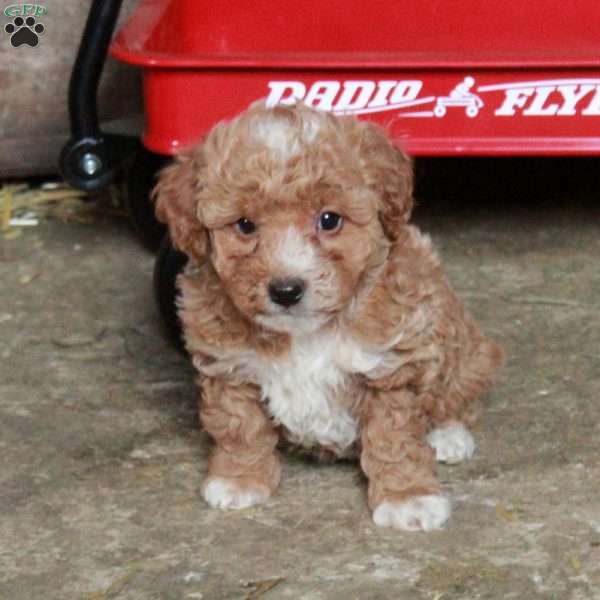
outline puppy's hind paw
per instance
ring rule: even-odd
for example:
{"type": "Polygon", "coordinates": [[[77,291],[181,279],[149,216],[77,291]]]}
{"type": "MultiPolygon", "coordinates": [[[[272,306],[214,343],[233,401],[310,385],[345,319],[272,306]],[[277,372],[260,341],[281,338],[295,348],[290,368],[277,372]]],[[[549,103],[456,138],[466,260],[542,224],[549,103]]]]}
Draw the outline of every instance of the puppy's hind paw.
{"type": "Polygon", "coordinates": [[[228,509],[243,509],[265,502],[270,495],[267,489],[262,486],[240,488],[235,481],[221,477],[207,477],[204,482],[202,488],[202,494],[206,502],[213,508],[228,509]]]}
{"type": "Polygon", "coordinates": [[[436,461],[449,464],[457,464],[472,457],[475,449],[475,442],[470,432],[461,423],[456,423],[448,426],[437,428],[430,432],[427,437],[427,443],[436,451],[436,461]]]}
{"type": "Polygon", "coordinates": [[[376,525],[383,527],[391,527],[408,531],[428,531],[442,528],[449,518],[451,510],[449,500],[443,495],[426,495],[413,497],[401,502],[391,502],[385,501],[375,508],[373,515],[373,520],[376,525]]]}

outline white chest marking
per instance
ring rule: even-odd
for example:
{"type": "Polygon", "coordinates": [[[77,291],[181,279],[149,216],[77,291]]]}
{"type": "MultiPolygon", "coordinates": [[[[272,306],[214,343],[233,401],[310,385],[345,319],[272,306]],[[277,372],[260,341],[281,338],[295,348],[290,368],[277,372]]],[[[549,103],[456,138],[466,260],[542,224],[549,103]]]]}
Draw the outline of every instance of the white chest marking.
{"type": "Polygon", "coordinates": [[[341,403],[347,406],[353,399],[344,397],[349,375],[341,369],[336,356],[337,341],[335,336],[314,334],[295,338],[290,352],[287,356],[264,364],[257,374],[268,409],[275,420],[286,427],[290,432],[299,438],[302,444],[311,445],[315,443],[334,446],[344,450],[355,441],[358,431],[357,422],[341,403]]]}
{"type": "MultiPolygon", "coordinates": [[[[347,450],[358,437],[358,423],[347,408],[358,399],[347,396],[352,393],[348,383],[353,374],[360,373],[372,378],[385,364],[384,355],[364,348],[350,338],[330,333],[310,333],[294,336],[291,351],[284,357],[267,360],[251,352],[213,353],[217,361],[205,363],[200,356],[193,359],[196,368],[206,376],[222,376],[235,372],[260,386],[263,400],[268,410],[277,423],[283,425],[296,437],[298,442],[307,446],[318,444],[335,447],[339,451],[347,450]]],[[[210,354],[211,348],[204,350],[210,354]]]]}

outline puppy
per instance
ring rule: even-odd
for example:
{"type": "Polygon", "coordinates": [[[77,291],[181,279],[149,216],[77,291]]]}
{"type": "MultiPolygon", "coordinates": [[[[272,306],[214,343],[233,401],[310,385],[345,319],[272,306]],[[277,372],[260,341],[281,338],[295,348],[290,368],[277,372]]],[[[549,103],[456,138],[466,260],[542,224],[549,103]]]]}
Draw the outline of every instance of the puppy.
{"type": "Polygon", "coordinates": [[[357,457],[368,480],[368,502],[375,524],[407,530],[429,530],[442,527],[450,515],[450,505],[435,476],[435,460],[455,464],[472,456],[475,442],[467,427],[475,418],[475,399],[487,386],[502,357],[498,346],[484,337],[453,294],[428,237],[408,223],[412,207],[412,164],[377,125],[352,118],[340,118],[299,105],[268,108],[256,103],[235,119],[216,125],[202,144],[181,154],[161,175],[156,190],[156,215],[168,225],[173,245],[190,256],[189,267],[177,280],[182,295],[179,308],[187,348],[198,371],[201,389],[200,418],[215,443],[202,489],[207,504],[223,509],[244,508],[267,500],[280,482],[281,464],[276,449],[280,440],[323,456],[357,457]]]}

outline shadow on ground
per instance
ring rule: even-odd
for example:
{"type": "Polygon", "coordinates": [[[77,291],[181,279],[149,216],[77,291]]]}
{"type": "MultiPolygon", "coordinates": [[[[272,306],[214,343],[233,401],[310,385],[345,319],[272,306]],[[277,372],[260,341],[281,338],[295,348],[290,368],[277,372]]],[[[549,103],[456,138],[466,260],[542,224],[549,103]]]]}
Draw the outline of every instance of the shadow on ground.
{"type": "Polygon", "coordinates": [[[407,534],[374,528],[365,506],[365,492],[354,465],[319,466],[294,459],[287,460],[280,492],[265,506],[227,515],[207,509],[198,494],[209,444],[197,426],[193,374],[186,360],[163,339],[151,292],[153,257],[141,248],[123,221],[105,218],[89,226],[48,222],[0,245],[0,597],[19,599],[196,599],[425,600],[478,599],[577,600],[600,598],[600,462],[600,203],[597,160],[500,160],[419,161],[416,221],[433,236],[453,285],[486,331],[503,343],[509,358],[501,381],[486,400],[475,459],[465,465],[440,468],[440,477],[454,504],[453,519],[445,530],[429,534],[407,534]]]}

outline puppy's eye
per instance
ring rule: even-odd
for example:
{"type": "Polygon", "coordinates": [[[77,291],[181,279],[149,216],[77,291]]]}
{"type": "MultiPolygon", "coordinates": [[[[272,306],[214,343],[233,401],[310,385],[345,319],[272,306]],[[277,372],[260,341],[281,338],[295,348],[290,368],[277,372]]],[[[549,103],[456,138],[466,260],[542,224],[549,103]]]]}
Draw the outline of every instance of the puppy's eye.
{"type": "Polygon", "coordinates": [[[236,227],[241,233],[245,235],[249,235],[253,233],[256,229],[256,225],[251,220],[244,218],[240,218],[236,223],[236,227]]]}
{"type": "Polygon", "coordinates": [[[321,230],[332,232],[340,229],[343,222],[343,218],[338,214],[334,212],[327,211],[320,215],[318,225],[321,230]]]}

